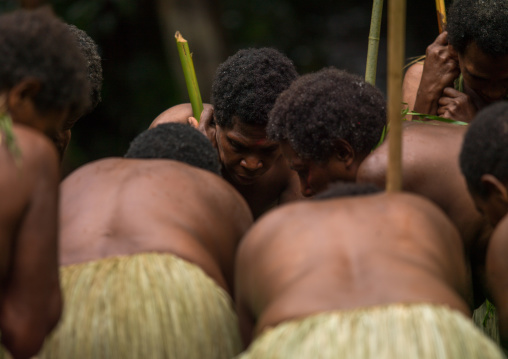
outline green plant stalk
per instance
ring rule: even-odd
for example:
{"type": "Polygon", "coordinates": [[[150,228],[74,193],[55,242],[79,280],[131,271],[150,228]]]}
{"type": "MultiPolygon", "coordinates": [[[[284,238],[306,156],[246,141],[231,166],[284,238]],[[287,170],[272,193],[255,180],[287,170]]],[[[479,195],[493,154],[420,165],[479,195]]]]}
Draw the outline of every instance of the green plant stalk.
{"type": "Polygon", "coordinates": [[[176,41],[180,59],[190,100],[193,112],[193,115],[199,123],[201,114],[203,110],[203,105],[201,96],[196,76],[193,62],[192,55],[189,50],[188,43],[182,36],[178,30],[175,34],[176,41]]]}
{"type": "Polygon", "coordinates": [[[8,150],[14,158],[15,161],[19,168],[21,164],[21,151],[17,144],[16,138],[14,134],[12,120],[8,113],[0,113],[0,145],[2,145],[4,141],[8,150]]]}
{"type": "Polygon", "coordinates": [[[371,22],[369,36],[367,59],[365,77],[365,81],[375,86],[377,68],[378,50],[379,47],[380,33],[382,18],[383,0],[374,0],[372,9],[371,22]]]}

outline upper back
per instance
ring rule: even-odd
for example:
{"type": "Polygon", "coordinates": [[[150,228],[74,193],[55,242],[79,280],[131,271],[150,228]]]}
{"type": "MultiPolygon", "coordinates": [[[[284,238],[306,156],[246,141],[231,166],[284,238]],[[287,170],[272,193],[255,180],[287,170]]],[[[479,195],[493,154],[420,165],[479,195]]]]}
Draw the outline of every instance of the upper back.
{"type": "Polygon", "coordinates": [[[408,194],[377,194],[367,196],[290,204],[265,216],[250,230],[242,242],[237,261],[237,285],[246,284],[240,288],[243,298],[250,303],[254,316],[261,316],[262,325],[288,319],[281,316],[290,317],[304,315],[317,311],[343,309],[403,302],[425,302],[443,303],[467,311],[466,299],[470,295],[466,277],[466,270],[460,237],[454,227],[438,208],[426,199],[408,194]]]}
{"type": "Polygon", "coordinates": [[[61,218],[62,264],[68,264],[115,255],[122,255],[150,251],[162,251],[171,252],[191,261],[212,261],[221,266],[227,266],[232,259],[237,242],[252,220],[246,204],[233,188],[215,174],[178,162],[167,160],[145,160],[112,158],[91,163],[79,169],[66,178],[61,187],[61,218]]]}

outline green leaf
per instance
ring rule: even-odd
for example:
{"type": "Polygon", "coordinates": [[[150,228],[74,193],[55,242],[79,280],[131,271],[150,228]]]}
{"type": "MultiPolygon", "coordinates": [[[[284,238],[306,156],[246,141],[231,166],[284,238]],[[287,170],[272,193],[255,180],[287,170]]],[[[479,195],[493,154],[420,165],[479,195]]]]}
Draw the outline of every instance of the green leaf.
{"type": "Polygon", "coordinates": [[[9,114],[5,113],[0,113],[0,146],[4,141],[8,150],[14,158],[18,167],[21,163],[21,151],[18,146],[13,130],[12,120],[9,114]]]}

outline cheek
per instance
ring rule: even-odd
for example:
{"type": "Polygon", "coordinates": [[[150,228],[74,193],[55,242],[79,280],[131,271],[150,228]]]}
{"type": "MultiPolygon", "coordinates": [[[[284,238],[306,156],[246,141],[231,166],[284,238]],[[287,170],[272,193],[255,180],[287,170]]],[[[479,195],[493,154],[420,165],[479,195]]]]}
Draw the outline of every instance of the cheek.
{"type": "Polygon", "coordinates": [[[324,172],[319,168],[312,168],[308,171],[307,176],[307,182],[312,188],[315,192],[319,192],[325,189],[328,185],[328,178],[324,172]]]}

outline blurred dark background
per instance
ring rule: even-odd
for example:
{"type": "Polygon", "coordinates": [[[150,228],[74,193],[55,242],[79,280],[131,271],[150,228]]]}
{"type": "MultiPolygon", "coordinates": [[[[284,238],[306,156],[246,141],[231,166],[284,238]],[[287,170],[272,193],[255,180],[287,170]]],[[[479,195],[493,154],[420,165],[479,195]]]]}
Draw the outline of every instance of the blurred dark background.
{"type": "MultiPolygon", "coordinates": [[[[132,139],[147,127],[155,117],[170,106],[189,101],[180,65],[174,37],[177,30],[188,40],[204,102],[209,102],[211,84],[217,65],[241,48],[267,46],[277,48],[293,60],[300,74],[311,72],[326,66],[334,66],[364,76],[373,0],[340,1],[324,0],[165,0],[76,0],[72,1],[60,0],[47,1],[33,0],[34,4],[47,2],[61,18],[87,32],[98,44],[103,61],[104,80],[101,103],[94,112],[78,121],[73,130],[71,144],[66,155],[63,172],[64,176],[82,164],[104,157],[123,155],[132,139]]],[[[408,1],[406,24],[406,55],[408,59],[425,53],[426,48],[438,34],[438,28],[434,1],[408,1]]],[[[386,4],[385,0],[379,52],[376,86],[386,92],[386,4]]],[[[16,0],[0,0],[0,13],[20,7],[16,0]]]]}

